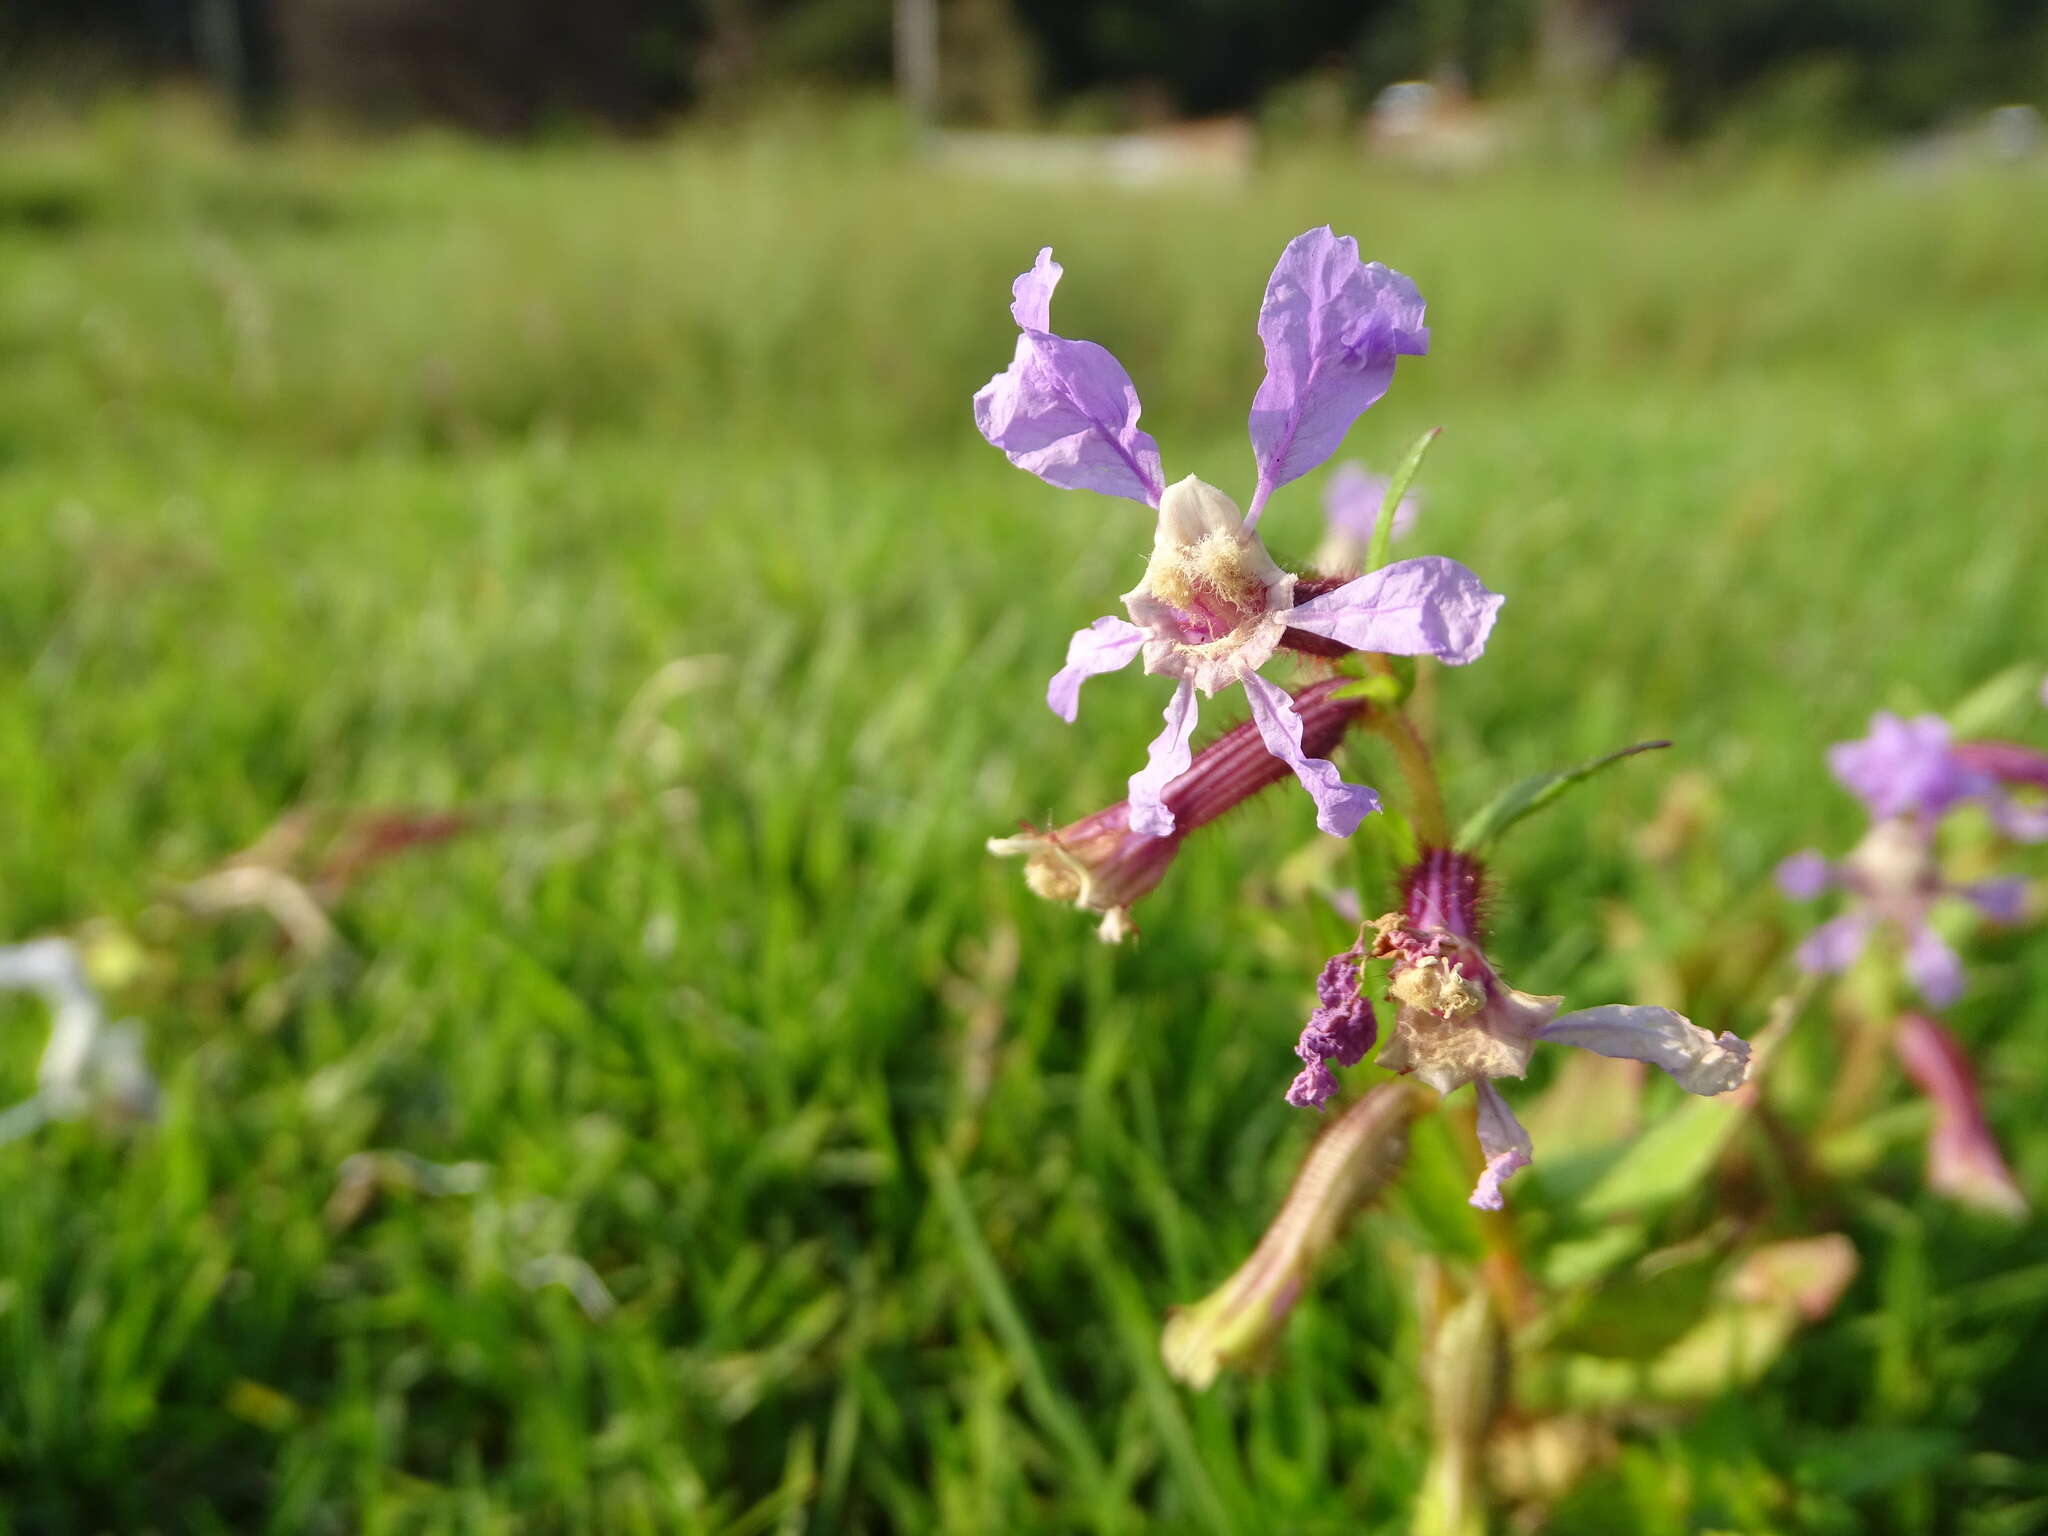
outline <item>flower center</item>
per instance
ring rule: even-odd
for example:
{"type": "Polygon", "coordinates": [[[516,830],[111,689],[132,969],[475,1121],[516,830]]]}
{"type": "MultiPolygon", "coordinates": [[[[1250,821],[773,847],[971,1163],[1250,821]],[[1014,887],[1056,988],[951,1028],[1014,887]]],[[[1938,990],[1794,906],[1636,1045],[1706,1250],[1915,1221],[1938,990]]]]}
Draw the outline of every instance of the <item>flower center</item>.
{"type": "Polygon", "coordinates": [[[1263,619],[1268,610],[1266,581],[1252,569],[1242,537],[1219,529],[1189,548],[1177,552],[1178,559],[1158,563],[1165,568],[1148,573],[1151,595],[1171,611],[1161,615],[1181,631],[1175,638],[1185,648],[1197,649],[1224,641],[1263,619]]]}

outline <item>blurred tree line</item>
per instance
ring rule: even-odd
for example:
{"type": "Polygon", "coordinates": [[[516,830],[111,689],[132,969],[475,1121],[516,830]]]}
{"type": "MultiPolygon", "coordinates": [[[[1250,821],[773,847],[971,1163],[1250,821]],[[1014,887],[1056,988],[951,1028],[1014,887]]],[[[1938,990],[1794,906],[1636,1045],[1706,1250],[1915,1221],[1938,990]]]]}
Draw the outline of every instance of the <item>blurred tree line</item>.
{"type": "Polygon", "coordinates": [[[258,119],[289,98],[383,120],[430,118],[506,133],[591,117],[631,127],[684,111],[740,110],[765,92],[794,87],[880,88],[891,81],[893,14],[908,3],[937,12],[939,108],[949,122],[1022,122],[1050,111],[1108,121],[1254,110],[1276,88],[1309,75],[1339,83],[1354,108],[1395,79],[1436,76],[1487,93],[1561,82],[1592,92],[1624,70],[1655,83],[1665,132],[1695,135],[1778,82],[1806,81],[1844,128],[1915,130],[1969,106],[2040,98],[2048,86],[2048,0],[1174,0],[368,0],[8,0],[0,6],[0,61],[33,75],[55,60],[93,61],[95,72],[195,71],[231,90],[258,119]]]}

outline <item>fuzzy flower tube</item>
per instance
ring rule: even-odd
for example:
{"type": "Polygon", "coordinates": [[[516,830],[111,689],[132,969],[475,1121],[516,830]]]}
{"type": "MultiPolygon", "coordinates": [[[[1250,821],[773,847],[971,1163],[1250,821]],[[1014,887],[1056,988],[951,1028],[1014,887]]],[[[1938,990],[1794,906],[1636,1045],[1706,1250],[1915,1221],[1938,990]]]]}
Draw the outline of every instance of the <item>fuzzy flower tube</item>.
{"type": "MultiPolygon", "coordinates": [[[[1657,1066],[1693,1095],[1719,1095],[1743,1084],[1751,1048],[1733,1034],[1711,1035],[1671,1009],[1646,1005],[1609,1005],[1560,1014],[1561,997],[1530,995],[1505,984],[1482,949],[1479,916],[1485,892],[1486,872],[1469,853],[1430,848],[1402,875],[1403,907],[1374,921],[1370,947],[1332,961],[1352,960],[1351,991],[1357,992],[1356,954],[1392,960],[1386,992],[1396,1011],[1392,1035],[1375,1060],[1380,1067],[1411,1076],[1444,1094],[1475,1083],[1478,1133],[1486,1163],[1469,1203],[1484,1209],[1501,1209],[1505,1182],[1533,1158],[1531,1138],[1493,1084],[1497,1078],[1523,1076],[1537,1044],[1549,1042],[1657,1066]]],[[[1332,1004],[1324,997],[1304,1031],[1296,1052],[1312,1062],[1287,1091],[1290,1104],[1318,1108],[1337,1090],[1329,1059],[1348,1064],[1361,1058],[1376,1032],[1358,1025],[1347,1035],[1333,1034],[1327,1020],[1332,1004]]]]}
{"type": "MultiPolygon", "coordinates": [[[[1000,857],[1023,857],[1026,883],[1035,894],[1102,916],[1098,932],[1104,942],[1118,943],[1136,932],[1129,908],[1159,885],[1186,837],[1284,778],[1288,768],[1264,750],[1255,726],[1246,721],[1195,753],[1189,769],[1164,792],[1163,803],[1173,818],[1173,831],[1163,836],[1138,831],[1132,825],[1129,801],[1120,801],[1065,827],[1041,831],[1027,824],[1015,835],[987,840],[988,850],[1000,857]]],[[[1345,696],[1346,679],[1332,678],[1300,689],[1290,699],[1301,725],[1304,749],[1314,755],[1326,755],[1369,708],[1364,700],[1345,696]]]]}
{"type": "Polygon", "coordinates": [[[1153,548],[1143,578],[1122,600],[1129,619],[1105,616],[1075,634],[1046,694],[1049,707],[1068,722],[1076,718],[1082,682],[1142,659],[1143,670],[1175,683],[1146,765],[1129,780],[1130,828],[1160,838],[1176,830],[1165,791],[1189,769],[1199,694],[1241,687],[1263,743],[1309,790],[1322,831],[1346,837],[1380,804],[1374,789],[1345,782],[1334,765],[1305,747],[1302,722],[1285,690],[1260,673],[1282,647],[1434,656],[1456,666],[1481,655],[1502,599],[1460,563],[1437,556],[1406,560],[1301,599],[1296,577],[1274,563],[1254,531],[1273,493],[1329,459],[1355,420],[1389,388],[1398,358],[1427,352],[1423,301],[1411,280],[1379,264],[1360,262],[1355,241],[1322,227],[1290,241],[1268,282],[1258,321],[1267,367],[1248,420],[1256,477],[1247,511],[1221,490],[1191,476],[1167,485],[1156,442],[1138,426],[1141,407],[1128,373],[1105,348],[1052,333],[1049,302],[1063,271],[1046,248],[1013,285],[1012,315],[1021,331],[1011,365],[974,396],[974,413],[981,434],[1020,467],[1052,484],[1134,500],[1157,510],[1153,548]]]}

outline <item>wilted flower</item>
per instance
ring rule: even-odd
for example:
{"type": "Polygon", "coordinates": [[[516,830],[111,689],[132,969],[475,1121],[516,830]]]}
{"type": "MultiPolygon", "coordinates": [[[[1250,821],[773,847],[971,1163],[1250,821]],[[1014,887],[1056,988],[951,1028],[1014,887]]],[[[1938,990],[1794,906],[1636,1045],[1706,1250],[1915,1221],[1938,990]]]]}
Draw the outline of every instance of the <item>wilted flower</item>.
{"type": "Polygon", "coordinates": [[[1927,1182],[1929,1187],[1962,1203],[2010,1218],[2025,1215],[2029,1207],[1987,1123],[1968,1058],[1952,1034],[1936,1021],[1914,1012],[1900,1017],[1895,1044],[1902,1067],[1933,1104],[1934,1118],[1928,1142],[1927,1182]]]}
{"type": "MultiPolygon", "coordinates": [[[[1128,909],[1159,884],[1185,837],[1284,777],[1288,769],[1266,751],[1252,722],[1244,722],[1195,753],[1190,768],[1165,791],[1164,804],[1173,818],[1173,830],[1162,837],[1132,830],[1128,801],[1120,801],[1062,829],[1041,831],[1026,824],[1020,834],[988,840],[987,847],[998,856],[1024,856],[1026,882],[1035,894],[1104,915],[1099,931],[1105,942],[1118,942],[1135,931],[1128,909]]],[[[1348,680],[1334,677],[1306,687],[1290,696],[1302,728],[1304,750],[1315,757],[1327,754],[1369,707],[1364,699],[1345,696],[1348,680]]]]}
{"type": "Polygon", "coordinates": [[[1421,1108],[1419,1095],[1399,1084],[1384,1084],[1365,1095],[1327,1127],[1311,1147],[1281,1207],[1251,1255],[1223,1285],[1201,1301],[1173,1310],[1160,1340],[1166,1365],[1176,1378],[1199,1390],[1208,1386],[1223,1367],[1253,1364],[1265,1354],[1305,1289],[1316,1263],[1341,1237],[1348,1221],[1394,1177],[1406,1155],[1408,1129],[1421,1108]]]}
{"type": "Polygon", "coordinates": [[[2048,813],[2014,802],[2005,791],[2006,774],[2026,783],[2027,749],[1987,743],[1952,745],[1946,723],[1931,714],[1908,720],[1882,712],[1873,718],[1870,736],[1830,748],[1829,763],[1837,779],[1864,801],[1875,823],[1852,851],[1837,863],[1810,849],[1790,856],[1776,870],[1777,883],[1788,896],[1806,901],[1838,887],[1851,895],[1851,908],[1812,932],[1797,951],[1797,962],[1811,972],[1838,972],[1855,963],[1876,931],[1889,931],[1903,946],[1906,971],[1921,995],[1937,1008],[1954,1002],[1964,990],[1961,960],[1930,924],[1933,907],[1944,896],[1962,897],[1994,921],[2016,922],[2024,905],[2025,883],[2017,877],[1951,884],[1942,875],[1934,831],[1941,819],[1966,802],[1980,804],[1998,827],[2017,840],[2048,838],[2048,813]]]}
{"type": "Polygon", "coordinates": [[[1326,962],[1317,982],[1318,1002],[1297,1042],[1296,1054],[1307,1064],[1287,1090],[1287,1102],[1298,1107],[1320,1107],[1337,1092],[1338,1084],[1329,1064],[1332,1060],[1345,1067],[1356,1065],[1377,1041],[1377,1021],[1370,1001],[1363,995],[1360,963],[1364,953],[1363,941],[1326,962]]]}
{"type": "Polygon", "coordinates": [[[1398,1009],[1391,1038],[1376,1059],[1378,1066],[1413,1076],[1444,1094],[1475,1082],[1478,1133],[1487,1162],[1470,1201],[1481,1208],[1499,1209],[1504,1181],[1531,1161],[1533,1144],[1492,1080],[1523,1075],[1536,1044],[1547,1041],[1580,1047],[1603,1056],[1644,1061],[1665,1071],[1689,1093],[1716,1096],[1742,1084],[1751,1048],[1733,1034],[1710,1035],[1673,1010],[1645,1005],[1609,1005],[1558,1015],[1562,997],[1525,994],[1501,981],[1480,945],[1478,916],[1485,875],[1470,854],[1431,848],[1403,875],[1404,909],[1377,919],[1371,955],[1393,960],[1387,993],[1398,1009]]]}
{"type": "Polygon", "coordinates": [[[1167,487],[1154,440],[1136,426],[1141,408],[1127,372],[1103,347],[1050,334],[1049,302],[1062,270],[1046,248],[1013,285],[1012,313],[1021,331],[1013,363],[974,396],[977,426],[1014,463],[1056,486],[1089,489],[1142,502],[1159,510],[1153,550],[1141,583],[1123,598],[1131,621],[1105,616],[1074,635],[1046,697],[1063,719],[1075,718],[1081,682],[1142,657],[1145,671],[1178,681],[1146,766],[1130,779],[1129,820],[1133,829],[1162,837],[1175,827],[1163,793],[1189,766],[1196,694],[1242,685],[1266,748],[1293,770],[1314,797],[1322,830],[1347,836],[1379,803],[1373,790],[1344,782],[1333,764],[1304,750],[1301,724],[1284,691],[1258,674],[1293,631],[1350,649],[1468,662],[1480,655],[1502,599],[1459,563],[1438,556],[1404,561],[1296,603],[1295,577],[1274,564],[1253,531],[1272,492],[1327,460],[1358,415],[1386,392],[1398,357],[1427,350],[1422,300],[1410,280],[1377,264],[1360,263],[1355,242],[1322,227],[1290,242],[1269,280],[1259,322],[1268,368],[1249,417],[1258,478],[1247,513],[1222,491],[1191,476],[1167,487]]]}
{"type": "MultiPolygon", "coordinates": [[[[1365,560],[1391,483],[1389,477],[1374,474],[1356,460],[1347,460],[1336,467],[1324,487],[1325,537],[1312,563],[1318,570],[1333,573],[1359,571],[1365,560]]],[[[1395,509],[1390,536],[1398,539],[1411,530],[1420,511],[1421,492],[1412,490],[1405,493],[1395,509]]]]}

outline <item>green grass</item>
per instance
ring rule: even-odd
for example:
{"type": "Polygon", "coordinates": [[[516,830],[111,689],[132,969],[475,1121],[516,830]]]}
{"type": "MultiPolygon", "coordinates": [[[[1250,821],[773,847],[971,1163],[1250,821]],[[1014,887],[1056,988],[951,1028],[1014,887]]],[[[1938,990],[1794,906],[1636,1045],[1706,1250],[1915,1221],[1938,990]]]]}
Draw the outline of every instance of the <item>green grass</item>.
{"type": "MultiPolygon", "coordinates": [[[[1163,703],[1154,679],[1098,681],[1073,729],[1038,702],[1067,637],[1132,583],[1150,536],[1139,508],[1040,486],[974,436],[966,397],[1008,358],[1007,281],[1047,241],[1068,266],[1057,320],[1126,361],[1169,468],[1246,490],[1258,291],[1285,239],[1326,220],[1421,282],[1436,336],[1348,444],[1381,468],[1439,421],[1418,548],[1459,556],[1511,597],[1485,661],[1433,685],[1454,813],[1509,779],[1654,735],[1675,751],[1619,769],[1508,841],[1496,949],[1520,985],[1601,1002],[1675,969],[1700,1022],[1754,1030],[1794,922],[1763,884],[1783,852],[1845,845],[1858,821],[1820,756],[1876,707],[1943,707],[2014,661],[2046,663],[2048,183],[2020,174],[1930,184],[1853,166],[1827,173],[1530,175],[1434,184],[1303,163],[1236,185],[1138,191],[984,185],[919,172],[863,117],[648,144],[506,152],[435,140],[245,148],[139,109],[83,129],[11,131],[0,160],[0,938],[97,923],[140,955],[113,1002],[143,1019],[167,1095],[161,1124],[124,1136],[64,1125],[0,1151],[0,1530],[1403,1531],[1428,1450],[1402,1217],[1371,1216],[1295,1320],[1270,1373],[1190,1397],[1157,1364],[1159,1316],[1216,1285],[1255,1239],[1313,1127],[1279,1101],[1313,965],[1343,937],[1321,904],[1273,877],[1314,835],[1300,794],[1275,793],[1188,846],[1131,948],[1111,952],[980,850],[1020,816],[1069,820],[1119,794],[1163,703]],[[505,824],[379,867],[335,906],[346,953],[308,966],[259,914],[198,919],[174,891],[306,805],[501,809],[505,824]],[[369,1149],[490,1165],[479,1194],[384,1193],[349,1223],[326,1214],[343,1159],[369,1149]],[[1634,846],[1675,775],[1711,790],[1691,844],[1660,866],[1634,846]],[[592,1265],[618,1306],[596,1321],[530,1266],[565,1253],[592,1265]],[[1636,950],[1607,943],[1616,909],[1641,919],[1636,950]]],[[[1863,1262],[1850,1296],[1751,1392],[1639,1424],[1557,1518],[1574,1531],[2034,1532],[2048,1519],[2038,1355],[2048,1347],[2048,1235],[1961,1215],[1922,1193],[1910,1111],[1857,1174],[1791,1216],[1851,1233],[1863,1262]]],[[[2048,948],[2022,935],[1982,942],[1954,1026],[1980,1053],[1990,1109],[2026,1186],[2048,1192],[2048,948]]],[[[31,1089],[40,1014],[0,1001],[0,1095],[31,1089]]],[[[1278,499],[1264,526],[1280,555],[1305,558],[1319,533],[1314,480],[1278,499]]],[[[1829,1071],[1826,1022],[1814,1018],[1789,1092],[1829,1071]]]]}

